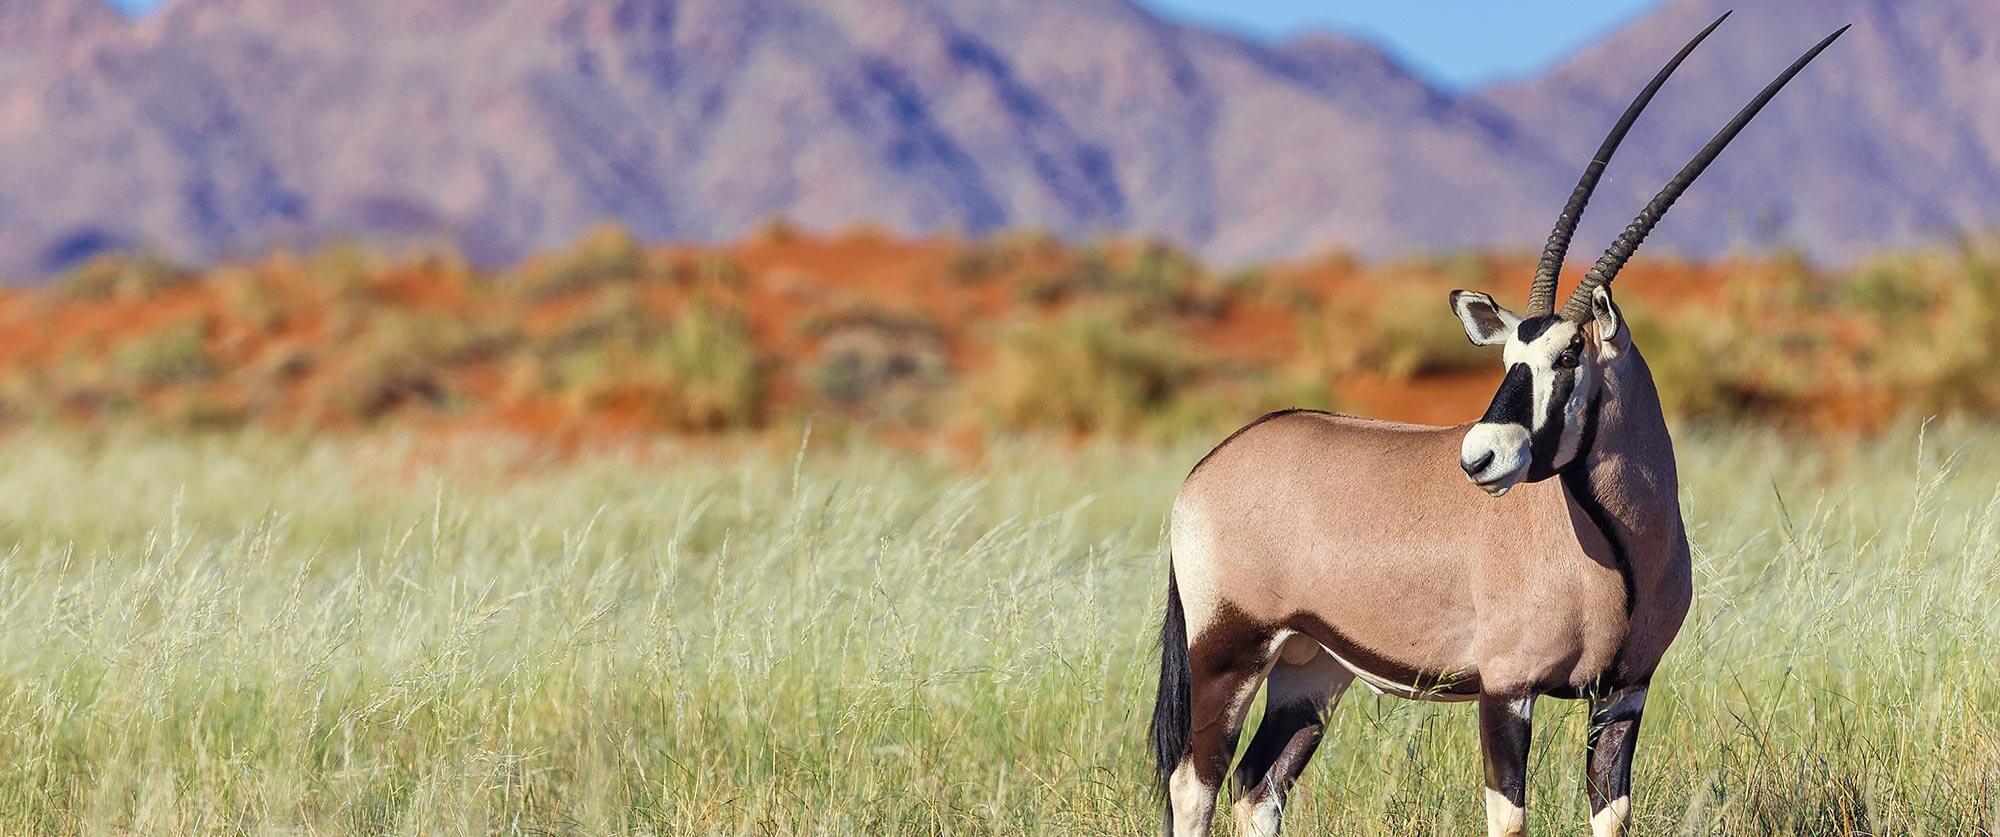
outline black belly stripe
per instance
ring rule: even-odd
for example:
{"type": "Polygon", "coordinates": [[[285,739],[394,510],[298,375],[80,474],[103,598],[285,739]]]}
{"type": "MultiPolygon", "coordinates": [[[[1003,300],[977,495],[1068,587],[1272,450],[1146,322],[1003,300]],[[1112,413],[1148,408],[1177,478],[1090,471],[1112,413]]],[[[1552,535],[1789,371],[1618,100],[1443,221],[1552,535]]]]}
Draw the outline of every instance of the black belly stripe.
{"type": "Polygon", "coordinates": [[[1601,389],[1590,405],[1576,459],[1561,472],[1561,479],[1568,492],[1578,503],[1610,547],[1614,563],[1620,575],[1624,593],[1625,612],[1629,618],[1636,610],[1636,588],[1632,563],[1626,545],[1615,528],[1609,511],[1605,508],[1592,485],[1585,461],[1594,445],[1601,394],[1601,389]]]}
{"type": "Polygon", "coordinates": [[[1354,641],[1317,614],[1300,611],[1292,615],[1281,623],[1319,643],[1350,666],[1375,677],[1408,687],[1417,694],[1456,697],[1471,697],[1481,693],[1481,681],[1475,672],[1467,673],[1424,671],[1390,659],[1354,641]]]}

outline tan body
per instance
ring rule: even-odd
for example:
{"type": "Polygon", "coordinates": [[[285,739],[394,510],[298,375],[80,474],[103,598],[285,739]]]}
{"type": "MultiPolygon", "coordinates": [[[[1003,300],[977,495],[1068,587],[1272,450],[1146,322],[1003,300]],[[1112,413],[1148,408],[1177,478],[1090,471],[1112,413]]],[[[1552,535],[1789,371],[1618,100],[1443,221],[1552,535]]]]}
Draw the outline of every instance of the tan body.
{"type": "Polygon", "coordinates": [[[1587,414],[1592,444],[1556,477],[1521,483],[1495,498],[1473,486],[1458,463],[1470,426],[1426,427],[1307,411],[1272,414],[1236,433],[1195,467],[1175,499],[1171,528],[1174,595],[1182,613],[1191,681],[1189,754],[1171,779],[1171,820],[1182,834],[1201,834],[1258,683],[1268,683],[1267,715],[1236,775],[1240,829],[1245,834],[1275,834],[1286,790],[1318,742],[1321,720],[1354,678],[1384,693],[1422,700],[1479,700],[1488,764],[1489,834],[1523,833],[1526,727],[1536,696],[1590,699],[1601,727],[1592,734],[1593,832],[1622,834],[1631,804],[1625,793],[1631,740],[1651,677],[1682,624],[1691,599],[1691,569],[1670,439],[1649,374],[1636,348],[1594,350],[1606,360],[1587,414]]]}
{"type": "MultiPolygon", "coordinates": [[[[1642,682],[1651,674],[1682,621],[1690,598],[1688,552],[1674,491],[1671,447],[1662,430],[1646,493],[1659,498],[1620,498],[1636,519],[1616,521],[1630,567],[1623,569],[1608,540],[1561,479],[1525,484],[1495,500],[1470,487],[1455,463],[1466,427],[1422,427],[1310,412],[1285,413],[1247,428],[1213,453],[1188,479],[1175,501],[1172,531],[1174,566],[1194,646],[1216,615],[1304,634],[1329,650],[1353,673],[1380,689],[1442,699],[1466,699],[1482,691],[1576,694],[1642,682]]],[[[1595,465],[1608,485],[1614,468],[1631,468],[1630,455],[1595,465]]],[[[1622,490],[1635,480],[1626,475],[1615,480],[1622,490]]]]}

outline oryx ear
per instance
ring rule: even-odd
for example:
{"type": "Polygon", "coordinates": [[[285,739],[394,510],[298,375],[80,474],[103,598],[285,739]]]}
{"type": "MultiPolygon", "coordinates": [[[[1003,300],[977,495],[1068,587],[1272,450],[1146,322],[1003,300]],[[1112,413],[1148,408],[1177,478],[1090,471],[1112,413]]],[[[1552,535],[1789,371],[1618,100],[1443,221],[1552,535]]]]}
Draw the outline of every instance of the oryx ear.
{"type": "Polygon", "coordinates": [[[1497,345],[1505,342],[1521,320],[1519,316],[1498,305],[1493,298],[1484,293],[1464,290],[1455,290],[1449,295],[1453,311],[1460,318],[1468,338],[1473,344],[1482,346],[1497,345]]]}
{"type": "Polygon", "coordinates": [[[1606,361],[1614,360],[1630,346],[1630,335],[1624,325],[1622,313],[1612,298],[1608,286],[1599,286],[1592,291],[1591,310],[1599,346],[1599,357],[1606,361]]]}

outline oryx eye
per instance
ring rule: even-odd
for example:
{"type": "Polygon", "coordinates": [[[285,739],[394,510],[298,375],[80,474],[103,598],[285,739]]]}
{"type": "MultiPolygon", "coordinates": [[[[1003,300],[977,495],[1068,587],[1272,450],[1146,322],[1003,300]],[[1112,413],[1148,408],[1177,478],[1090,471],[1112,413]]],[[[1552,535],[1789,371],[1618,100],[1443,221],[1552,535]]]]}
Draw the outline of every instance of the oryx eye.
{"type": "Polygon", "coordinates": [[[1563,351],[1556,360],[1556,365],[1561,368],[1577,368],[1580,364],[1580,352],[1579,348],[1575,346],[1571,346],[1563,351]]]}

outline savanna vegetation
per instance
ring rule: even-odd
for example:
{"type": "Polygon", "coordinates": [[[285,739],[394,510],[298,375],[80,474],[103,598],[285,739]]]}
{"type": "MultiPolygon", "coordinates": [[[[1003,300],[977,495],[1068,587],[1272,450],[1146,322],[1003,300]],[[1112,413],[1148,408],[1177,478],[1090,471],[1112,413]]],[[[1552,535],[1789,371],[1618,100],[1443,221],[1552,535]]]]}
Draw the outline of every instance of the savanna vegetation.
{"type": "MultiPolygon", "coordinates": [[[[450,444],[396,434],[308,441],[248,434],[175,438],[34,433],[9,439],[0,495],[8,511],[0,590],[0,831],[7,833],[652,833],[656,834],[1145,833],[1156,826],[1144,745],[1163,572],[1163,517],[1172,488],[1204,444],[996,444],[987,469],[857,442],[659,444],[559,457],[529,443],[450,444]]],[[[1895,429],[1870,444],[1827,448],[1753,431],[1687,433],[1681,445],[1698,589],[1695,611],[1653,689],[1638,759],[1637,823],[1645,834],[1976,834],[2000,827],[2000,445],[1986,427],[1895,429]]],[[[1289,812],[1301,834],[1466,834],[1483,824],[1475,727],[1464,705],[1417,705],[1356,690],[1345,701],[1289,812]]],[[[1531,825],[1544,833],[1579,833],[1587,816],[1580,762],[1585,716],[1579,705],[1548,700],[1537,714],[1531,825]]]]}
{"type": "MultiPolygon", "coordinates": [[[[614,226],[592,232],[568,249],[501,271],[477,269],[451,252],[389,253],[342,246],[193,271],[150,257],[102,256],[47,287],[0,296],[0,423],[310,430],[402,426],[497,429],[566,441],[774,429],[788,434],[808,415],[825,431],[852,426],[963,436],[992,431],[1152,438],[1224,430],[1261,409],[1302,404],[1429,421],[1462,420],[1488,395],[1494,359],[1467,344],[1443,302],[1451,287],[1488,288],[1511,300],[1533,268],[1528,256],[1459,255],[1364,264],[1342,257],[1219,273],[1166,246],[1129,242],[1071,246],[1028,233],[976,242],[891,240],[865,231],[814,239],[779,225],[745,244],[710,248],[649,248],[614,226]]],[[[1823,431],[1875,431],[1900,420],[1931,415],[2000,416],[2000,246],[1974,242],[1885,256],[1849,268],[1821,269],[1782,255],[1694,263],[1650,254],[1619,279],[1620,297],[1677,416],[1700,420],[1749,419],[1823,431]]]]}
{"type": "MultiPolygon", "coordinates": [[[[510,833],[607,834],[1146,833],[1158,825],[1145,748],[1170,492],[1209,443],[1263,409],[1303,404],[1437,422],[1470,418],[1490,395],[1499,364],[1468,345],[1443,300],[1450,287],[1486,288],[1515,303],[1533,266],[1529,256],[1469,255],[1370,263],[1335,257],[1228,273],[1143,242],[1069,246],[1030,234],[977,242],[892,240],[865,232],[820,239],[780,226],[728,248],[654,248],[610,227],[513,269],[482,270],[447,252],[387,253],[343,246],[194,270],[153,258],[105,257],[52,284],[0,298],[0,833],[510,833]]],[[[1829,270],[1779,255],[1684,263],[1650,253],[1619,277],[1618,295],[1674,413],[1697,584],[1695,610],[1652,691],[1635,772],[1641,834],[1970,834],[2000,831],[2000,244],[1969,242],[1829,270]]],[[[1476,733],[1466,707],[1415,704],[1353,691],[1287,813],[1299,833],[1463,835],[1483,824],[1476,733]]],[[[1582,708],[1547,700],[1537,714],[1530,827],[1564,834],[1583,831],[1582,708]]]]}

